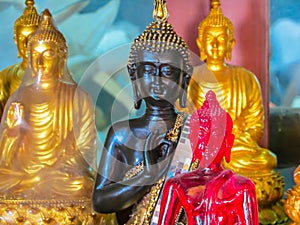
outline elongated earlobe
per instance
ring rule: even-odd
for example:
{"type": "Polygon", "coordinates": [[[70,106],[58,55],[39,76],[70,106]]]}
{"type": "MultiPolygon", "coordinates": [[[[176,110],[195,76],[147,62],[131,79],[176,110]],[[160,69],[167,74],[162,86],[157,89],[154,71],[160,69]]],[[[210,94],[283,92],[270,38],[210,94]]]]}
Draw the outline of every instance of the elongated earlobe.
{"type": "Polygon", "coordinates": [[[203,46],[202,48],[201,40],[198,38],[196,42],[197,42],[197,45],[200,52],[199,51],[200,55],[200,59],[203,61],[204,61],[208,58],[207,57],[205,53],[203,46]]]}
{"type": "Polygon", "coordinates": [[[184,90],[183,89],[181,96],[179,100],[180,106],[181,108],[185,108],[186,107],[187,95],[186,91],[184,90]]]}
{"type": "Polygon", "coordinates": [[[133,95],[134,105],[135,109],[140,109],[142,101],[140,98],[139,92],[138,91],[136,87],[136,70],[135,68],[131,68],[127,66],[128,72],[129,73],[132,84],[133,90],[133,95]]]}
{"type": "Polygon", "coordinates": [[[232,51],[235,44],[235,39],[233,39],[229,42],[229,46],[226,53],[226,57],[225,55],[227,61],[231,61],[232,55],[232,51]]]}
{"type": "Polygon", "coordinates": [[[179,103],[181,108],[185,108],[186,107],[187,99],[187,91],[190,80],[190,76],[186,73],[183,75],[184,79],[183,77],[182,90],[181,95],[179,99],[179,103]]]}
{"type": "Polygon", "coordinates": [[[136,86],[134,84],[134,80],[132,83],[133,91],[133,95],[134,105],[135,109],[140,109],[142,101],[143,100],[139,99],[139,94],[137,90],[136,91],[136,86]]]}

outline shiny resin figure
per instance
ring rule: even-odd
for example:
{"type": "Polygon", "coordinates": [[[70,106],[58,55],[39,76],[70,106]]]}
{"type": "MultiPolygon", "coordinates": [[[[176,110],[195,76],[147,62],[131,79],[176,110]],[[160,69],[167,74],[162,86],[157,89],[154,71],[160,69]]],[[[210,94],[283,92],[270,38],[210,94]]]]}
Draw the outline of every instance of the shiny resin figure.
{"type": "Polygon", "coordinates": [[[255,183],[257,196],[260,207],[260,223],[267,224],[282,221],[287,218],[281,213],[276,213],[280,211],[283,212],[281,205],[274,205],[283,195],[284,181],[280,174],[274,171],[277,165],[277,161],[276,157],[270,150],[260,147],[258,143],[262,135],[264,126],[264,110],[262,102],[262,96],[259,82],[254,74],[242,67],[228,64],[224,60],[231,60],[232,49],[235,43],[233,35],[233,25],[229,19],[224,16],[221,10],[219,0],[212,0],[210,13],[199,25],[199,35],[197,39],[197,43],[200,50],[200,56],[206,63],[195,68],[192,77],[188,92],[188,97],[189,101],[188,108],[190,113],[201,106],[205,99],[205,94],[209,89],[214,91],[220,104],[230,115],[233,121],[233,132],[235,138],[232,150],[230,163],[224,163],[226,168],[249,178],[255,183]],[[265,210],[262,208],[270,208],[265,210]]]}
{"type": "Polygon", "coordinates": [[[234,138],[232,131],[232,121],[229,115],[219,105],[213,92],[209,91],[206,95],[206,99],[202,107],[193,113],[190,120],[190,137],[192,148],[194,152],[193,159],[194,170],[190,172],[181,174],[167,180],[163,190],[161,209],[160,213],[159,224],[167,225],[177,223],[185,223],[191,225],[233,225],[237,224],[242,225],[259,225],[255,187],[251,180],[242,176],[234,174],[231,170],[224,170],[222,166],[222,158],[225,157],[226,161],[230,162],[230,153],[234,138]],[[179,221],[184,212],[186,222],[179,221]]]}
{"type": "Polygon", "coordinates": [[[0,131],[0,224],[47,224],[100,224],[92,210],[90,200],[94,183],[97,145],[97,140],[93,108],[89,95],[78,86],[72,79],[67,69],[66,63],[67,59],[67,48],[65,39],[55,26],[49,11],[45,9],[37,29],[30,37],[28,43],[28,54],[29,58],[26,73],[19,88],[14,92],[8,100],[4,110],[0,131]]]}
{"type": "Polygon", "coordinates": [[[1,119],[4,108],[7,101],[9,97],[19,86],[24,75],[27,64],[27,44],[28,38],[35,30],[37,28],[40,17],[37,12],[34,6],[34,0],[26,0],[26,7],[22,15],[15,21],[14,28],[14,40],[18,50],[18,57],[22,57],[22,62],[16,64],[8,67],[1,71],[0,72],[0,119],[1,119]]]}
{"type": "Polygon", "coordinates": [[[286,214],[295,222],[290,223],[290,225],[300,225],[300,166],[298,166],[294,172],[294,180],[296,184],[296,186],[286,191],[286,198],[287,198],[284,202],[284,207],[286,214]]]}
{"type": "Polygon", "coordinates": [[[97,212],[106,213],[117,212],[119,224],[150,224],[159,193],[176,147],[184,119],[183,115],[177,113],[174,104],[178,98],[182,107],[186,106],[186,92],[192,70],[189,60],[188,49],[183,39],[177,35],[167,20],[168,16],[165,0],[155,0],[154,20],[139,37],[133,41],[129,58],[128,69],[133,87],[135,108],[139,108],[143,99],[146,105],[146,111],[142,117],[118,122],[112,125],[107,135],[98,171],[93,197],[94,208],[97,212]]]}

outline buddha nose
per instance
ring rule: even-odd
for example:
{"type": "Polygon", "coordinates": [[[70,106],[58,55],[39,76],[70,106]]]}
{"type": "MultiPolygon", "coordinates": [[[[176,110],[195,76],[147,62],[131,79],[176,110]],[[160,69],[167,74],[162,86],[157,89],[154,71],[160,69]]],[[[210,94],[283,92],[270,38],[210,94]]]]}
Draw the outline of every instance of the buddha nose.
{"type": "Polygon", "coordinates": [[[38,66],[42,66],[44,63],[44,56],[42,52],[41,55],[40,53],[37,59],[37,64],[38,66]]]}
{"type": "Polygon", "coordinates": [[[213,48],[217,48],[218,47],[218,43],[217,38],[213,38],[212,42],[212,46],[213,48]]]}
{"type": "Polygon", "coordinates": [[[158,67],[155,71],[153,78],[153,81],[154,85],[160,85],[161,81],[161,73],[159,68],[158,67]]]}
{"type": "Polygon", "coordinates": [[[25,52],[26,52],[26,51],[28,47],[28,37],[25,37],[25,39],[23,43],[23,46],[22,46],[25,52]]]}
{"type": "Polygon", "coordinates": [[[160,69],[157,68],[154,74],[153,75],[153,82],[151,86],[152,86],[152,89],[155,94],[162,94],[164,89],[164,86],[161,79],[162,79],[160,69]]]}

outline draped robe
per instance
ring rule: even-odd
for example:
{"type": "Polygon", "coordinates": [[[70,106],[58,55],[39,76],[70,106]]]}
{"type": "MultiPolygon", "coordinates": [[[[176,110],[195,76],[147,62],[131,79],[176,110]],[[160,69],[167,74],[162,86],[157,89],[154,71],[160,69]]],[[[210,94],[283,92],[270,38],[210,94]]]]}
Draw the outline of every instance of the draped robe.
{"type": "Polygon", "coordinates": [[[9,198],[28,198],[33,199],[54,198],[58,198],[68,199],[90,197],[92,191],[95,173],[94,172],[96,156],[97,140],[93,109],[91,101],[87,93],[82,90],[74,83],[67,83],[59,80],[54,86],[44,89],[33,84],[29,86],[21,86],[10,98],[5,108],[1,125],[2,135],[0,139],[0,195],[9,198]],[[19,116],[9,116],[10,109],[17,113],[19,116]],[[18,105],[17,109],[14,105],[18,105]]]}
{"type": "Polygon", "coordinates": [[[194,68],[194,72],[188,90],[188,112],[191,113],[200,107],[201,107],[205,99],[205,94],[210,90],[214,91],[220,106],[226,110],[230,115],[233,121],[233,133],[235,136],[234,144],[232,148],[231,163],[226,165],[227,168],[235,169],[236,173],[239,169],[248,170],[258,169],[267,170],[274,169],[277,164],[276,156],[267,149],[262,148],[258,144],[263,133],[264,125],[264,110],[262,102],[262,97],[260,85],[255,75],[251,72],[242,67],[230,65],[227,65],[221,75],[221,79],[215,76],[214,73],[207,68],[206,64],[204,64],[194,68]]]}

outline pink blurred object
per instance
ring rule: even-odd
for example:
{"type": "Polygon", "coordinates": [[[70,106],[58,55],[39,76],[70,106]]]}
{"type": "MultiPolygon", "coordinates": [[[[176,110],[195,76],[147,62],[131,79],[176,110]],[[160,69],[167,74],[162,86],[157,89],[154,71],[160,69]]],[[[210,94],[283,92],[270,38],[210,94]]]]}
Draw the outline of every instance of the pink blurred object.
{"type": "Polygon", "coordinates": [[[202,107],[191,115],[190,124],[190,133],[189,137],[193,151],[193,163],[191,168],[191,172],[177,175],[167,180],[163,190],[161,208],[158,225],[168,225],[176,222],[180,222],[181,214],[185,213],[185,221],[190,225],[259,225],[257,203],[254,183],[247,178],[236,174],[230,170],[223,169],[222,164],[223,157],[229,163],[231,149],[234,139],[232,132],[232,118],[219,105],[214,92],[210,91],[206,95],[206,99],[202,107]]]}

